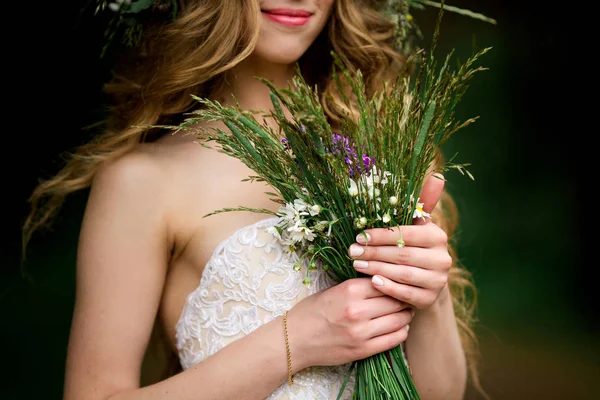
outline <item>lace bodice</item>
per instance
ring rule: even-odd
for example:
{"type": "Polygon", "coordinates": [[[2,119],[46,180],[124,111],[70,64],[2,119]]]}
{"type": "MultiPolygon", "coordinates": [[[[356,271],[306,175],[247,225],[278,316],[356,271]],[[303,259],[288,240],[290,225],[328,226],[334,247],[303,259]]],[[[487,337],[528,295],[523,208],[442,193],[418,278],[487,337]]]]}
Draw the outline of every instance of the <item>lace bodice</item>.
{"type": "MultiPolygon", "coordinates": [[[[188,296],[176,327],[176,344],[181,365],[185,370],[214,354],[225,346],[281,315],[307,296],[329,287],[335,282],[321,269],[308,272],[312,282],[308,289],[303,283],[307,269],[297,272],[292,268],[297,260],[297,254],[288,252],[272,234],[266,232],[266,228],[275,225],[277,217],[263,220],[239,230],[219,245],[206,265],[197,289],[188,296]]],[[[331,367],[311,367],[297,373],[294,377],[294,385],[282,384],[266,399],[273,400],[330,400],[336,398],[350,365],[331,367]]],[[[343,399],[350,399],[354,384],[352,376],[346,387],[343,399]]]]}

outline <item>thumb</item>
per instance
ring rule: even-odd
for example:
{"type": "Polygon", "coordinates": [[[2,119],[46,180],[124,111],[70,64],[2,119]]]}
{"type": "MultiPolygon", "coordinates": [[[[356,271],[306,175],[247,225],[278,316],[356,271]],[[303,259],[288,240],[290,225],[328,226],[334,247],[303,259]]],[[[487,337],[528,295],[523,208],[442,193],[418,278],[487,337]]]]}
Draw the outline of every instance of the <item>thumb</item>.
{"type": "MultiPolygon", "coordinates": [[[[445,184],[445,180],[442,174],[437,173],[427,177],[423,184],[419,197],[419,202],[423,204],[423,211],[430,214],[440,200],[445,184]]],[[[428,219],[418,218],[413,219],[413,224],[421,225],[426,223],[428,219]]]]}

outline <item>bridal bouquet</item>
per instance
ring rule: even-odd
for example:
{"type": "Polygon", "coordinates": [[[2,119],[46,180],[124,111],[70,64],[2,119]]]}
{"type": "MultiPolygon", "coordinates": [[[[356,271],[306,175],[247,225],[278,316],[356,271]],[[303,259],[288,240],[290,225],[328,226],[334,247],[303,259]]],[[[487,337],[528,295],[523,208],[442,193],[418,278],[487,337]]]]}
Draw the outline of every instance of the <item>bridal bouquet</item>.
{"type": "MultiPolygon", "coordinates": [[[[194,125],[201,121],[222,121],[229,131],[216,128],[205,131],[203,141],[216,143],[219,151],[240,160],[256,173],[247,180],[264,182],[274,189],[268,193],[280,206],[276,214],[279,222],[269,230],[290,251],[299,255],[294,271],[305,273],[304,284],[311,285],[308,271],[322,268],[339,282],[359,276],[347,254],[347,249],[364,229],[412,224],[413,218],[429,216],[423,210],[418,194],[441,145],[455,133],[475,120],[455,121],[454,111],[474,74],[485,69],[474,65],[489,48],[481,50],[454,69],[449,66],[450,54],[439,67],[433,55],[438,35],[439,19],[431,51],[428,56],[421,50],[406,64],[416,63],[418,74],[404,72],[375,95],[367,96],[361,72],[353,73],[333,54],[335,62],[333,77],[341,93],[352,92],[344,99],[348,109],[360,110],[354,115],[350,112],[337,130],[330,124],[320,101],[318,92],[306,83],[299,71],[292,84],[287,89],[278,89],[265,79],[261,80],[269,87],[273,110],[260,116],[237,106],[225,106],[215,101],[196,97],[201,107],[175,129],[180,130],[195,129],[194,125]],[[275,129],[265,122],[265,115],[277,122],[275,129]]],[[[419,399],[399,346],[386,352],[352,363],[344,387],[352,371],[356,373],[354,399],[419,399]]],[[[450,161],[439,168],[440,172],[453,168],[471,177],[464,164],[455,164],[450,161]]],[[[270,210],[241,207],[217,210],[211,214],[232,211],[248,211],[273,214],[270,210]]],[[[400,236],[398,246],[404,244],[400,236]]]]}

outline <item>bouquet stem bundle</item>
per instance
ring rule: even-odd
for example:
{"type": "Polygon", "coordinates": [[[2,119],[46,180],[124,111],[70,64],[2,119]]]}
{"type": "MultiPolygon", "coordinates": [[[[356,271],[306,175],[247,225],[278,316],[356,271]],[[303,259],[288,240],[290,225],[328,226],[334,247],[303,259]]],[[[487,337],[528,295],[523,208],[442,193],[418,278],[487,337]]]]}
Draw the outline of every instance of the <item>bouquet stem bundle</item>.
{"type": "MultiPolygon", "coordinates": [[[[218,128],[204,131],[203,141],[218,143],[218,150],[243,162],[256,173],[247,180],[266,182],[274,191],[266,193],[281,206],[278,212],[279,222],[271,231],[290,250],[299,254],[296,272],[306,271],[305,284],[310,285],[308,270],[323,268],[338,282],[358,277],[359,273],[352,266],[346,250],[364,229],[412,224],[413,218],[424,216],[418,196],[423,183],[434,164],[439,147],[455,133],[476,120],[455,121],[454,111],[475,73],[484,69],[473,65],[489,48],[479,51],[454,70],[449,67],[450,53],[439,69],[433,54],[439,33],[439,19],[431,51],[427,57],[422,50],[410,58],[407,65],[418,59],[418,72],[415,77],[406,70],[376,94],[367,96],[361,72],[352,74],[333,53],[336,67],[333,76],[341,94],[351,88],[351,95],[343,98],[347,108],[359,111],[349,113],[338,131],[332,127],[320,101],[318,91],[306,83],[299,71],[290,88],[278,89],[265,79],[261,80],[269,87],[273,110],[259,117],[253,112],[241,109],[239,105],[225,106],[213,100],[195,97],[201,106],[175,130],[191,130],[201,121],[222,121],[229,131],[218,128]],[[277,129],[266,123],[264,117],[275,119],[277,129]],[[291,117],[284,115],[285,108],[291,117]]],[[[401,350],[398,346],[386,352],[353,362],[345,381],[346,385],[352,372],[356,373],[354,399],[419,399],[401,350]]],[[[232,211],[248,211],[274,214],[271,210],[240,207],[217,210],[211,214],[232,211]]],[[[471,177],[465,166],[448,162],[436,170],[440,172],[453,168],[471,177]]],[[[404,245],[400,236],[398,245],[404,245]]]]}

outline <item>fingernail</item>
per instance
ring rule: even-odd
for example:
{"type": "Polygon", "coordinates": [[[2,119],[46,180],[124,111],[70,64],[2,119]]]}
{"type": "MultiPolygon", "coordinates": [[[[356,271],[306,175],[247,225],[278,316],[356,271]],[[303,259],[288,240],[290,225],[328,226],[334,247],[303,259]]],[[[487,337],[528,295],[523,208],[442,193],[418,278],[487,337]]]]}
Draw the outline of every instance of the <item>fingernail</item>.
{"type": "Polygon", "coordinates": [[[360,244],[366,245],[371,239],[371,236],[367,233],[361,234],[363,233],[356,235],[356,242],[360,244]],[[366,234],[366,238],[365,236],[366,234]]]}
{"type": "Polygon", "coordinates": [[[405,328],[407,332],[409,331],[410,327],[409,325],[406,325],[405,328]]]}
{"type": "Polygon", "coordinates": [[[350,257],[356,257],[361,256],[364,252],[364,248],[360,246],[356,245],[351,245],[350,248],[350,257]]]}
{"type": "Polygon", "coordinates": [[[373,284],[374,284],[378,286],[383,286],[384,282],[381,278],[377,276],[373,276],[372,280],[373,284]]]}
{"type": "Polygon", "coordinates": [[[356,260],[353,262],[353,266],[356,268],[360,269],[364,269],[368,268],[368,262],[363,260],[356,260]]]}
{"type": "Polygon", "coordinates": [[[416,312],[414,309],[413,309],[411,313],[411,316],[414,317],[416,312]]]}

